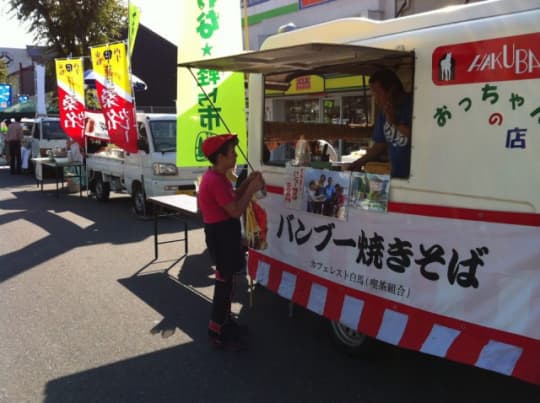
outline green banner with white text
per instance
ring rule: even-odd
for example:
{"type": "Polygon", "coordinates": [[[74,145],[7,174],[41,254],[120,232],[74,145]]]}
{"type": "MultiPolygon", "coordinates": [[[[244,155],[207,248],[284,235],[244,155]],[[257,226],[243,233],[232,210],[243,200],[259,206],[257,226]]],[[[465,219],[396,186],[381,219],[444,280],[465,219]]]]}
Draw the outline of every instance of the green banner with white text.
{"type": "MultiPolygon", "coordinates": [[[[244,77],[243,73],[220,72],[206,69],[192,70],[194,76],[185,68],[178,68],[177,107],[178,120],[177,129],[177,166],[182,167],[205,166],[209,165],[201,150],[201,144],[207,137],[228,132],[223,120],[230,131],[238,135],[240,148],[247,153],[244,77]]],[[[224,56],[242,52],[241,12],[240,6],[233,7],[223,0],[205,1],[190,0],[182,3],[180,38],[178,50],[178,63],[224,56]]],[[[239,153],[238,164],[246,163],[244,157],[239,153]]]]}
{"type": "Polygon", "coordinates": [[[133,52],[134,46],[138,30],[140,18],[140,8],[135,5],[131,2],[129,2],[129,33],[128,37],[129,41],[129,50],[130,56],[133,52]]]}

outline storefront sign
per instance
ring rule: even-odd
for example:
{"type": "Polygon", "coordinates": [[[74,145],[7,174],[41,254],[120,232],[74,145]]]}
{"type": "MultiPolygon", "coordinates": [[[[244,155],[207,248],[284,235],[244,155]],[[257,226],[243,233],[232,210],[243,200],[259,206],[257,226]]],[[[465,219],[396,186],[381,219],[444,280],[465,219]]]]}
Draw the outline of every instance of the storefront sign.
{"type": "Polygon", "coordinates": [[[0,111],[10,106],[11,106],[11,96],[12,92],[11,85],[9,84],[0,84],[0,111]]]}
{"type": "Polygon", "coordinates": [[[305,8],[313,6],[320,5],[334,0],[299,0],[299,7],[301,8],[305,8]]]}
{"type": "Polygon", "coordinates": [[[296,81],[295,84],[296,90],[304,90],[311,89],[311,77],[309,76],[304,76],[306,77],[301,77],[295,80],[296,81]]]}

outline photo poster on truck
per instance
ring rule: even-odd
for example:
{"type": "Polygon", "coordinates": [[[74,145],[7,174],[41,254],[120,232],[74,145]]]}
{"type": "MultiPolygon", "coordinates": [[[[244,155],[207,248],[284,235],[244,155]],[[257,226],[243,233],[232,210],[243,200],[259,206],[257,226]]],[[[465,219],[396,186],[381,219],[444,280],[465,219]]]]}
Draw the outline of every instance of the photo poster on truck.
{"type": "Polygon", "coordinates": [[[108,133],[104,115],[100,112],[91,112],[87,110],[86,113],[86,122],[84,134],[87,137],[93,138],[99,140],[110,142],[110,138],[108,133]]]}
{"type": "Polygon", "coordinates": [[[349,207],[378,212],[387,212],[389,196],[390,182],[390,175],[359,172],[352,172],[351,187],[349,202],[349,207]]]}
{"type": "Polygon", "coordinates": [[[312,214],[335,218],[342,221],[347,221],[350,196],[351,172],[344,172],[303,167],[299,167],[289,166],[286,172],[284,190],[284,202],[286,207],[291,209],[300,210],[312,214]]]}

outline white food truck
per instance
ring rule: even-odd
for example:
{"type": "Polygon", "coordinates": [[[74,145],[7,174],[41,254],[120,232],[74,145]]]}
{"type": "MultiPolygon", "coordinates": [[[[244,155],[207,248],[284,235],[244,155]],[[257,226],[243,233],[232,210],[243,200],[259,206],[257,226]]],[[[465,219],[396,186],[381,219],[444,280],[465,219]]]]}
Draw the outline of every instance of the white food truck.
{"type": "MultiPolygon", "coordinates": [[[[176,116],[172,114],[153,114],[137,113],[138,147],[138,153],[129,153],[111,144],[104,148],[93,150],[91,145],[87,147],[89,151],[86,160],[86,167],[90,189],[95,193],[97,199],[101,201],[107,201],[111,191],[126,192],[132,196],[134,210],[139,215],[146,215],[148,207],[147,198],[154,196],[194,192],[196,179],[204,173],[205,168],[176,168],[176,116]]],[[[89,118],[92,122],[90,133],[87,126],[87,141],[108,140],[103,115],[88,113],[89,118]]]]}
{"type": "Polygon", "coordinates": [[[364,347],[369,337],[540,384],[540,101],[540,0],[482,2],[386,21],[352,18],[337,20],[268,37],[260,51],[183,63],[179,67],[249,73],[249,158],[254,168],[263,172],[269,196],[259,201],[248,226],[255,225],[256,240],[252,242],[249,257],[249,275],[274,292],[329,319],[337,339],[351,349],[364,347]],[[410,175],[406,178],[390,178],[385,163],[366,166],[363,172],[349,172],[341,159],[369,146],[376,114],[368,84],[370,75],[384,67],[397,73],[413,101],[410,175]],[[329,185],[328,178],[340,185],[341,202],[337,209],[316,208],[309,198],[313,182],[329,185]],[[294,149],[323,139],[337,151],[339,161],[327,161],[312,147],[310,160],[294,158],[294,149]]]}

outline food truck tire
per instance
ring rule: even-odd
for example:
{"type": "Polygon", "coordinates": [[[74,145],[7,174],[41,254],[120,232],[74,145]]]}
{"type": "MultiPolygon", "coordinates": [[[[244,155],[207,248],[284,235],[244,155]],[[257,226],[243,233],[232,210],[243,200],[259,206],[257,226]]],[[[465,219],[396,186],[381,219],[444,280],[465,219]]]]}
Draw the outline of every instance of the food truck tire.
{"type": "Polygon", "coordinates": [[[366,334],[357,332],[350,328],[336,321],[330,321],[333,338],[338,347],[348,354],[358,354],[363,352],[368,347],[370,339],[366,334]]]}
{"type": "Polygon", "coordinates": [[[106,201],[109,199],[110,191],[110,184],[106,182],[104,182],[102,177],[99,173],[95,179],[94,185],[96,198],[96,199],[100,201],[106,201]]]}
{"type": "Polygon", "coordinates": [[[134,182],[132,189],[132,196],[133,208],[135,212],[138,216],[145,217],[151,213],[151,207],[146,201],[146,195],[143,188],[142,184],[139,182],[134,182]]]}

